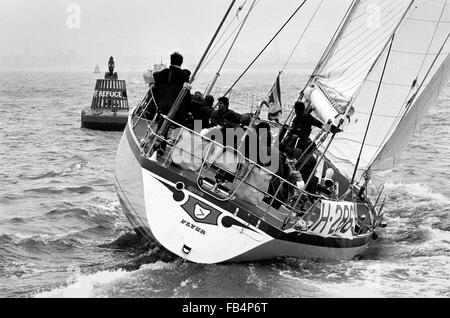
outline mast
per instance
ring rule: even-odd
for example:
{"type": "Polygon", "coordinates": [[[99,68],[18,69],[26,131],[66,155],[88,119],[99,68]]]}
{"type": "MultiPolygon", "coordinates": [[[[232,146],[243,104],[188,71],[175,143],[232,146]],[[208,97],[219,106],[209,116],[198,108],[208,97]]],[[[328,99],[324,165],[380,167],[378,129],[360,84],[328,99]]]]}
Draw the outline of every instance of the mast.
{"type": "Polygon", "coordinates": [[[198,64],[191,77],[189,84],[192,84],[204,60],[216,38],[223,25],[236,1],[237,0],[232,0],[232,1],[225,14],[220,24],[212,38],[205,51],[198,64]]]}
{"type": "MultiPolygon", "coordinates": [[[[390,42],[392,47],[393,36],[394,37],[398,29],[404,20],[408,13],[409,13],[412,6],[416,0],[411,0],[411,2],[401,19],[398,23],[395,29],[392,34],[392,40],[387,42],[385,46],[378,56],[374,63],[372,65],[370,69],[363,82],[363,83],[367,81],[367,80],[372,74],[375,67],[378,63],[383,54],[386,49],[390,44],[390,42]]],[[[362,85],[361,85],[354,96],[349,103],[348,108],[349,108],[353,105],[354,101],[361,91],[362,85]]]]}
{"type": "Polygon", "coordinates": [[[233,48],[243,28],[250,13],[253,9],[255,5],[256,1],[257,0],[253,0],[253,2],[248,11],[231,45],[227,53],[213,79],[205,94],[205,95],[209,95],[214,87],[216,82],[220,75],[220,73],[233,48]]]}
{"type": "Polygon", "coordinates": [[[258,54],[247,67],[235,81],[223,96],[227,96],[232,90],[235,86],[253,65],[265,51],[267,48],[274,40],[286,26],[292,19],[303,6],[306,2],[308,0],[303,0],[303,1],[291,15],[275,34],[258,54]]]}
{"type": "MultiPolygon", "coordinates": [[[[326,60],[331,54],[331,50],[335,47],[339,39],[342,35],[355,11],[356,11],[357,7],[361,0],[353,0],[346,13],[340,23],[337,29],[320,59],[312,73],[309,78],[305,86],[301,92],[298,101],[302,99],[304,91],[311,83],[316,75],[322,67],[326,60]]],[[[290,112],[285,121],[284,126],[291,122],[295,114],[293,106],[290,112]]]]}
{"type": "Polygon", "coordinates": [[[322,68],[325,61],[329,58],[336,46],[340,38],[346,29],[353,15],[361,1],[362,0],[353,0],[353,1],[346,13],[341,23],[324,52],[316,67],[313,72],[307,85],[308,86],[311,82],[313,78],[322,68]]]}
{"type": "Polygon", "coordinates": [[[379,16],[380,26],[374,26],[366,22],[374,14],[370,12],[367,1],[355,0],[341,28],[325,52],[323,57],[316,67],[314,73],[308,81],[307,86],[311,86],[311,81],[317,84],[339,114],[343,114],[349,107],[377,63],[384,52],[391,37],[398,29],[415,0],[398,0],[392,1],[374,0],[373,4],[379,6],[380,10],[379,16]]]}
{"type": "MultiPolygon", "coordinates": [[[[322,153],[318,164],[329,150],[333,151],[331,160],[339,163],[345,161],[335,155],[351,151],[355,153],[355,158],[351,161],[347,159],[346,163],[352,163],[358,158],[351,171],[347,171],[346,176],[354,182],[368,132],[371,127],[371,121],[378,98],[394,41],[394,35],[412,6],[414,0],[398,0],[391,2],[380,0],[373,2],[379,6],[381,14],[378,18],[388,22],[376,27],[366,22],[371,13],[368,9],[366,1],[355,0],[352,5],[340,28],[325,51],[308,83],[307,88],[314,81],[317,87],[311,86],[311,90],[306,93],[311,105],[324,122],[331,122],[343,114],[344,119],[352,110],[352,104],[359,92],[373,72],[389,45],[389,51],[382,72],[381,79],[377,79],[376,96],[364,100],[365,105],[368,100],[373,100],[373,106],[368,110],[370,116],[365,126],[360,128],[361,138],[358,144],[345,147],[335,145],[336,140],[342,140],[341,136],[332,135],[328,143],[321,147],[322,153]]],[[[312,170],[314,174],[318,165],[312,170]]],[[[343,124],[341,119],[339,126],[343,124]]],[[[310,182],[311,177],[306,184],[310,182]]]]}
{"type": "MultiPolygon", "coordinates": [[[[338,102],[354,108],[355,113],[343,132],[339,133],[327,151],[327,156],[340,172],[350,180],[358,181],[364,172],[370,171],[372,181],[380,185],[383,179],[380,173],[390,171],[426,112],[436,98],[439,91],[439,83],[428,89],[423,97],[426,88],[445,58],[446,49],[437,52],[450,30],[450,25],[444,22],[450,19],[450,1],[421,0],[407,1],[398,0],[388,1],[379,0],[382,22],[381,27],[374,29],[364,25],[364,4],[356,14],[333,54],[331,54],[320,73],[316,74],[315,81],[332,98],[344,97],[338,102]],[[380,87],[375,111],[371,114],[388,50],[389,41],[383,41],[390,34],[395,34],[395,39],[389,57],[389,62],[380,87]],[[435,65],[427,76],[427,71],[435,58],[435,65]],[[354,176],[355,165],[359,168],[354,176]],[[417,33],[421,35],[420,42],[417,38],[417,33]],[[409,107],[414,109],[408,112],[409,107]],[[418,91],[419,86],[423,92],[418,91]],[[364,146],[361,153],[362,142],[364,146]]],[[[438,80],[443,79],[447,69],[444,69],[442,75],[438,80]]]]}

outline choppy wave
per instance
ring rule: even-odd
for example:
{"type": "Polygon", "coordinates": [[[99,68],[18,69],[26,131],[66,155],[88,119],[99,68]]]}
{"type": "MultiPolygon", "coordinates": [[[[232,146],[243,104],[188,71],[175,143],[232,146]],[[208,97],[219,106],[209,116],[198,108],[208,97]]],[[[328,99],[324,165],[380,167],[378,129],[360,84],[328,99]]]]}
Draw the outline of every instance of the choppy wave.
{"type": "MultiPolygon", "coordinates": [[[[4,135],[4,144],[7,150],[3,155],[0,181],[0,296],[69,297],[351,297],[450,297],[448,279],[450,256],[450,148],[447,144],[449,111],[447,106],[450,89],[446,89],[445,95],[432,110],[406,151],[385,190],[387,201],[384,209],[388,227],[378,232],[378,240],[370,243],[369,247],[358,260],[331,263],[287,258],[243,264],[202,265],[185,262],[154,242],[149,242],[131,229],[117,199],[113,182],[116,148],[122,134],[118,132],[102,132],[80,129],[80,110],[92,100],[93,78],[88,74],[41,74],[38,82],[26,74],[12,74],[0,78],[0,102],[8,119],[0,128],[4,135]],[[52,96],[48,96],[48,87],[57,89],[52,96]],[[36,120],[46,113],[46,121],[36,120]]],[[[119,73],[127,80],[129,105],[136,105],[149,89],[138,73],[119,73]]],[[[273,84],[273,73],[260,71],[252,77],[253,84],[241,86],[264,96],[273,84]]],[[[308,74],[296,74],[283,80],[283,98],[287,101],[297,99],[298,80],[308,74]]],[[[238,72],[221,75],[221,80],[233,82],[238,72]]]]}
{"type": "Polygon", "coordinates": [[[425,184],[419,183],[410,184],[396,183],[386,183],[386,189],[389,193],[390,198],[395,200],[400,198],[419,201],[424,201],[431,202],[444,205],[450,205],[450,199],[444,195],[440,193],[434,193],[431,188],[425,184]]]}
{"type": "Polygon", "coordinates": [[[403,260],[399,261],[394,260],[365,263],[352,265],[364,272],[364,277],[350,277],[346,280],[332,283],[326,281],[322,282],[320,288],[325,289],[330,292],[329,297],[349,297],[353,298],[370,297],[450,297],[450,286],[443,283],[446,279],[449,268],[449,256],[414,257],[408,261],[403,260]]]}
{"type": "Polygon", "coordinates": [[[100,292],[101,294],[101,288],[106,285],[110,284],[119,279],[123,279],[130,275],[130,273],[123,270],[117,271],[107,271],[99,272],[94,274],[84,275],[76,273],[74,276],[68,278],[69,282],[74,280],[74,283],[67,286],[62,286],[49,291],[44,291],[33,296],[37,298],[80,298],[97,297],[100,292]]]}
{"type": "Polygon", "coordinates": [[[48,291],[42,291],[32,296],[36,298],[77,298],[100,297],[107,297],[117,292],[117,289],[129,284],[129,281],[133,281],[135,277],[143,273],[147,274],[150,272],[168,270],[173,268],[173,264],[158,261],[154,263],[142,265],[137,271],[126,271],[122,269],[116,270],[101,271],[91,274],[81,274],[79,269],[77,268],[72,269],[72,274],[68,277],[66,282],[59,287],[48,291]]]}
{"type": "Polygon", "coordinates": [[[58,236],[41,234],[37,235],[31,235],[20,233],[14,234],[4,234],[0,236],[0,240],[3,244],[3,248],[8,248],[8,244],[17,248],[22,248],[29,252],[36,253],[44,253],[56,251],[62,249],[72,248],[78,246],[82,246],[80,241],[74,238],[69,235],[60,235],[58,236]]]}

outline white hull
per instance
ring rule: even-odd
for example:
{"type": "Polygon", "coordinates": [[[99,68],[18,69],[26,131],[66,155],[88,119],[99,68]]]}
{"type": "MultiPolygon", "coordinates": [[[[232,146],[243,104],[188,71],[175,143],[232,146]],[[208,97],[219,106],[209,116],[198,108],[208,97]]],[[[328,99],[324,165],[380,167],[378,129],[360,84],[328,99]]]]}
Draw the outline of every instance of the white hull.
{"type": "Polygon", "coordinates": [[[121,203],[128,218],[133,226],[140,228],[151,238],[155,240],[171,252],[190,261],[200,263],[219,263],[229,261],[251,261],[286,256],[302,258],[318,258],[326,260],[337,260],[350,259],[364,250],[367,244],[349,248],[320,246],[298,243],[272,237],[258,228],[238,218],[234,214],[220,207],[187,189],[183,189],[180,182],[177,189],[177,183],[171,182],[160,176],[158,172],[145,169],[137,159],[130,141],[137,143],[136,136],[130,131],[124,133],[118,151],[116,170],[116,188],[121,203]],[[182,199],[174,200],[176,191],[182,199]]]}

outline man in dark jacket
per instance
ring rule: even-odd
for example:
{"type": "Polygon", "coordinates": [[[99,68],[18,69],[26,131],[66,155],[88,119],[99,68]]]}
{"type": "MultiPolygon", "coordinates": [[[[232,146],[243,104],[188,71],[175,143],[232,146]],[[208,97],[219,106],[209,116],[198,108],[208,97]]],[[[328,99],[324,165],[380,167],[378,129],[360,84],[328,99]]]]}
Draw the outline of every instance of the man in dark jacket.
{"type": "MultiPolygon", "coordinates": [[[[189,79],[191,74],[189,70],[181,69],[181,66],[183,62],[183,56],[177,52],[175,52],[170,56],[171,64],[169,68],[153,74],[155,80],[154,95],[159,111],[166,116],[170,111],[176,99],[183,87],[183,83],[189,83],[189,79]]],[[[173,119],[176,122],[185,126],[187,115],[190,109],[191,97],[190,93],[188,92],[179,107],[173,119]]]]}
{"type": "Polygon", "coordinates": [[[226,97],[220,97],[218,100],[218,109],[214,110],[211,115],[211,125],[212,127],[217,126],[223,126],[224,124],[224,120],[226,115],[231,112],[237,114],[238,117],[239,115],[239,122],[240,120],[240,114],[237,113],[232,110],[229,109],[229,99],[226,97]]]}
{"type": "MultiPolygon", "coordinates": [[[[280,145],[280,150],[286,154],[288,158],[298,159],[302,157],[304,158],[301,162],[297,162],[296,167],[297,168],[301,165],[303,166],[300,170],[303,180],[307,181],[313,172],[317,161],[313,156],[308,157],[308,155],[315,150],[316,146],[312,142],[309,137],[312,131],[312,126],[320,128],[329,132],[331,127],[329,124],[324,124],[309,113],[310,112],[305,111],[305,104],[300,101],[295,103],[295,108],[296,116],[291,126],[289,133],[280,145]],[[312,144],[312,148],[308,146],[312,144]],[[307,153],[304,152],[308,149],[307,153]]],[[[317,179],[313,177],[313,180],[305,190],[312,193],[315,193],[317,184],[317,179]]]]}
{"type": "Polygon", "coordinates": [[[204,99],[203,103],[198,114],[199,118],[202,122],[202,129],[209,128],[211,127],[210,121],[211,115],[213,111],[214,97],[211,95],[206,95],[204,99]]]}
{"type": "Polygon", "coordinates": [[[193,130],[197,129],[197,133],[201,130],[198,123],[195,126],[194,121],[196,120],[200,120],[201,118],[201,109],[204,102],[204,98],[202,92],[198,91],[191,95],[191,102],[189,111],[188,116],[188,122],[187,127],[193,130]]]}
{"type": "Polygon", "coordinates": [[[305,111],[305,105],[302,101],[295,102],[295,108],[296,116],[293,122],[291,127],[291,131],[293,135],[297,135],[298,139],[298,144],[297,148],[305,150],[309,144],[309,137],[312,131],[312,126],[314,126],[322,129],[325,125],[323,123],[314,117],[308,112],[305,111]]]}

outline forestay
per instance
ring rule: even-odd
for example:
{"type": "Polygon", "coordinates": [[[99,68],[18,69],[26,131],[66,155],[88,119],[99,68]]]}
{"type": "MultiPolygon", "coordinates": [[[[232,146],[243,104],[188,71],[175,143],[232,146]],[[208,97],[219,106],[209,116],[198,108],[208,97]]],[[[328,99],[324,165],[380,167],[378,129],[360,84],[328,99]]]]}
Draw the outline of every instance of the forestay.
{"type": "Polygon", "coordinates": [[[345,112],[347,106],[355,95],[372,67],[382,52],[391,36],[404,16],[413,0],[359,0],[354,1],[347,17],[335,40],[332,44],[320,63],[315,79],[326,95],[332,100],[337,111],[341,113],[345,112]]]}
{"type": "MultiPolygon", "coordinates": [[[[365,171],[370,169],[379,172],[391,169],[431,105],[435,102],[440,92],[447,83],[449,70],[449,43],[446,43],[450,29],[450,0],[416,0],[395,33],[392,49],[388,51],[389,45],[385,46],[383,52],[354,98],[352,102],[356,111],[345,131],[338,134],[328,150],[327,155],[343,174],[351,178],[360,152],[384,66],[387,60],[386,68],[368,131],[356,177],[357,182],[365,171]]],[[[376,1],[383,5],[387,3],[396,3],[402,7],[408,4],[401,1],[376,1]]],[[[341,91],[348,97],[355,92],[350,85],[348,90],[341,91]]],[[[339,82],[330,79],[325,83],[332,85],[339,82]]],[[[348,66],[342,73],[350,73],[352,67],[348,66]]],[[[381,26],[389,22],[382,20],[381,26]]],[[[362,67],[362,72],[368,68],[362,67]]],[[[362,51],[366,44],[362,44],[362,51]]]]}

